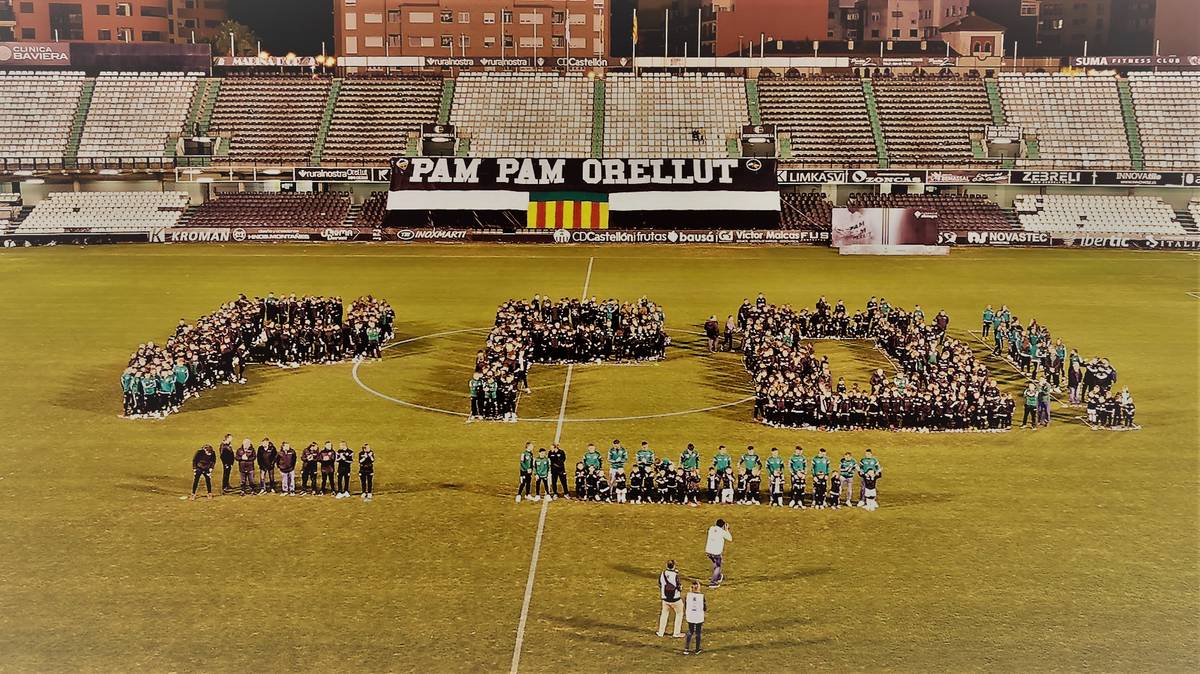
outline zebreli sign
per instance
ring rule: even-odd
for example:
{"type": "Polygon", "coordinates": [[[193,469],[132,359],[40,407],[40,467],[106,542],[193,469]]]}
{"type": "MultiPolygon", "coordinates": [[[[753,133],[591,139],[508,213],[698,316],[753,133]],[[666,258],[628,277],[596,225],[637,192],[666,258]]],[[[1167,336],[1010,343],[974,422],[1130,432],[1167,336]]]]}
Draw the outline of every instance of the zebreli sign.
{"type": "Polygon", "coordinates": [[[52,65],[69,66],[71,62],[69,44],[65,43],[13,42],[2,42],[0,46],[0,65],[20,65],[25,64],[43,66],[52,65]]]}

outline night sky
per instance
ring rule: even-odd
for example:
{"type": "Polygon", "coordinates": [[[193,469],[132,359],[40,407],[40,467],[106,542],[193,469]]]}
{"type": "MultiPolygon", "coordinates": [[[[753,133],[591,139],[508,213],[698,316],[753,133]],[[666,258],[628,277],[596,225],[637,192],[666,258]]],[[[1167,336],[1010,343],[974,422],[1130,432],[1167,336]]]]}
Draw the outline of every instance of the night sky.
{"type": "Polygon", "coordinates": [[[300,55],[312,55],[320,53],[322,39],[326,42],[330,52],[335,52],[332,35],[333,31],[332,2],[328,0],[229,0],[229,11],[232,18],[251,27],[260,37],[264,49],[274,54],[285,54],[290,51],[300,55]]]}

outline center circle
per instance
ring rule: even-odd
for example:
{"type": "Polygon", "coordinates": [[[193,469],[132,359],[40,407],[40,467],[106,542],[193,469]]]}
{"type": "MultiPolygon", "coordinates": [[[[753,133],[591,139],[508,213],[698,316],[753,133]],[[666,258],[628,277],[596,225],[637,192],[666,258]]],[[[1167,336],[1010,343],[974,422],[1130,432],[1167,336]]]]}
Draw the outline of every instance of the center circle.
{"type": "MultiPolygon", "coordinates": [[[[718,404],[660,413],[620,416],[577,418],[563,416],[563,423],[589,423],[631,421],[682,416],[713,411],[743,404],[754,400],[753,394],[735,400],[718,404]]],[[[468,412],[419,403],[387,394],[364,382],[360,375],[360,369],[366,361],[355,361],[351,370],[352,378],[358,386],[372,395],[396,404],[423,411],[465,418],[469,416],[468,412]]],[[[449,330],[393,341],[384,346],[382,350],[387,351],[404,345],[447,338],[468,333],[486,334],[491,327],[479,327],[449,330]]],[[[536,417],[519,417],[520,422],[549,423],[558,423],[559,417],[540,416],[536,417]]],[[[630,365],[617,363],[602,363],[598,364],[576,364],[576,368],[613,368],[630,365]]],[[[673,328],[665,328],[668,333],[695,335],[703,337],[703,333],[692,330],[673,328]]],[[[536,363],[530,374],[531,383],[536,383],[537,372],[546,365],[536,363]]],[[[463,393],[464,400],[468,397],[463,393]]]]}

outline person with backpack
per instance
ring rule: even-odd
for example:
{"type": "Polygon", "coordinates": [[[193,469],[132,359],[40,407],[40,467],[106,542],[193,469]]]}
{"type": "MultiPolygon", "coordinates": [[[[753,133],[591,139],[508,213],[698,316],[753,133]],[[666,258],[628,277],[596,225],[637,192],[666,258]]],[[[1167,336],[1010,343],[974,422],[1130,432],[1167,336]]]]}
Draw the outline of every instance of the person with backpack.
{"type": "Polygon", "coordinates": [[[675,560],[669,560],[666,564],[666,568],[661,572],[658,581],[660,592],[661,610],[657,634],[660,638],[664,636],[670,612],[673,610],[675,615],[674,630],[671,638],[681,638],[685,636],[681,631],[683,619],[683,603],[681,599],[679,575],[675,568],[675,560]]]}
{"type": "Polygon", "coordinates": [[[701,590],[701,583],[697,580],[693,580],[691,588],[685,598],[685,616],[688,626],[687,634],[685,640],[684,655],[702,653],[701,640],[702,627],[704,622],[706,607],[706,599],[701,590]],[[695,640],[695,650],[690,648],[694,634],[695,640]]]}

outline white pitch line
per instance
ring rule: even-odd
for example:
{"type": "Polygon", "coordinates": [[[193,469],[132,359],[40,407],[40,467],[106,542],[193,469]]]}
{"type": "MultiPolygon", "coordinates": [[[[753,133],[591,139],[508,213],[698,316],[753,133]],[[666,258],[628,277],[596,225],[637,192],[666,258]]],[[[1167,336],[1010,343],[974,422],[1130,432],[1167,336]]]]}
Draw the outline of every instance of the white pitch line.
{"type": "MultiPolygon", "coordinates": [[[[542,502],[529,570],[517,632],[510,672],[510,674],[517,674],[519,666],[526,624],[533,591],[546,517],[549,505],[549,498],[544,498],[542,502]]],[[[556,445],[561,439],[574,364],[569,364],[566,374],[554,439],[556,445]]],[[[595,257],[590,257],[581,296],[583,298],[587,297],[595,257]]]]}

